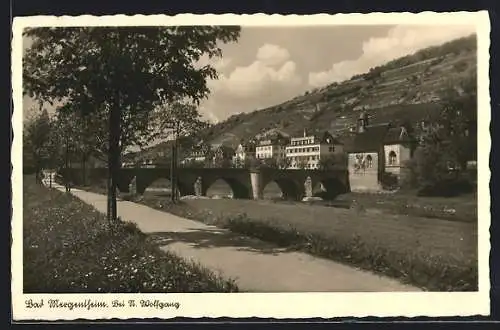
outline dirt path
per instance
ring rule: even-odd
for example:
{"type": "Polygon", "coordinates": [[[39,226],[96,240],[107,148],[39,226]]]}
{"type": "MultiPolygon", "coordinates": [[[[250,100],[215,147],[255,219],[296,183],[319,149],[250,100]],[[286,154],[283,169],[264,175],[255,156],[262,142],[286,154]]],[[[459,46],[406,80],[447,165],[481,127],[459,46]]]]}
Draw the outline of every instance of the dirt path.
{"type": "MultiPolygon", "coordinates": [[[[118,201],[118,215],[125,221],[136,223],[140,230],[153,236],[162,249],[171,251],[182,257],[193,260],[214,271],[219,271],[225,277],[235,279],[241,291],[260,292],[347,292],[420,291],[417,288],[405,285],[393,279],[383,277],[328,260],[297,252],[289,251],[258,240],[241,236],[222,229],[179,217],[128,201],[118,201]]],[[[106,212],[106,196],[74,189],[72,193],[101,212],[106,212]]]]}

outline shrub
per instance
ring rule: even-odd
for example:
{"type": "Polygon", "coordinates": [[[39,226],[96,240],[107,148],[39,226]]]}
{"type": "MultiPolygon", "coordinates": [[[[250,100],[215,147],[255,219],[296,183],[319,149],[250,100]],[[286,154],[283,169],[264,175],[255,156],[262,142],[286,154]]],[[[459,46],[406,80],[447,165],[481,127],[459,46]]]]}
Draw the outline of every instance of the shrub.
{"type": "Polygon", "coordinates": [[[456,196],[467,193],[472,193],[475,187],[468,179],[464,178],[459,178],[457,179],[447,179],[436,182],[437,183],[427,185],[420,188],[417,195],[420,196],[430,196],[437,197],[435,196],[447,197],[451,197],[456,196]]]}
{"type": "Polygon", "coordinates": [[[398,178],[395,174],[387,172],[383,172],[381,176],[381,184],[383,189],[388,190],[392,190],[397,189],[399,185],[398,178]]]}
{"type": "Polygon", "coordinates": [[[402,168],[403,170],[399,186],[403,189],[413,189],[418,187],[418,178],[417,165],[414,157],[412,159],[405,161],[402,168]]]}

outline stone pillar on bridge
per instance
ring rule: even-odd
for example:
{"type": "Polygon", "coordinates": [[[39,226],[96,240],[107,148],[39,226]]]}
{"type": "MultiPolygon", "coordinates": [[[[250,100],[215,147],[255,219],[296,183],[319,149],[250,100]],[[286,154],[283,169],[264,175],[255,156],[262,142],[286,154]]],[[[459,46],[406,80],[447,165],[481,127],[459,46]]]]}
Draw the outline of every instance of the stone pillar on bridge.
{"type": "Polygon", "coordinates": [[[311,177],[308,176],[305,181],[304,186],[305,193],[305,197],[312,197],[313,195],[313,190],[312,181],[311,177]]]}
{"type": "Polygon", "coordinates": [[[250,171],[250,175],[252,190],[252,195],[254,200],[261,199],[263,198],[263,194],[262,179],[261,174],[259,170],[252,170],[250,171]]]}
{"type": "Polygon", "coordinates": [[[195,182],[194,184],[194,188],[195,196],[202,196],[202,178],[200,177],[198,177],[195,182]]]}
{"type": "Polygon", "coordinates": [[[137,194],[137,180],[136,176],[134,176],[131,181],[129,185],[129,192],[132,196],[136,196],[137,194]]]}

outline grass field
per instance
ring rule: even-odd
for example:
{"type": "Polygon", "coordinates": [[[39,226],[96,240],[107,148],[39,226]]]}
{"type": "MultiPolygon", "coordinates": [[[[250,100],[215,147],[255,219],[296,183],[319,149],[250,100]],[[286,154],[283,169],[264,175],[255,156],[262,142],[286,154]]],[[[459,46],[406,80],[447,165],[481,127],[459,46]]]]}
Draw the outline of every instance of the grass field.
{"type": "Polygon", "coordinates": [[[178,204],[171,204],[167,193],[145,192],[139,201],[143,204],[188,218],[230,229],[231,231],[307,252],[394,277],[427,290],[438,291],[477,291],[477,205],[471,195],[447,199],[418,197],[400,194],[389,195],[351,194],[343,195],[344,200],[354,199],[358,205],[349,209],[302,203],[288,203],[284,202],[222,199],[187,199],[178,204]],[[455,213],[441,217],[443,210],[455,207],[455,213]],[[421,209],[408,207],[401,205],[419,205],[421,209]],[[421,208],[425,211],[424,216],[414,215],[422,213],[421,208]]]}
{"type": "Polygon", "coordinates": [[[341,195],[336,198],[338,202],[344,201],[358,205],[368,209],[377,209],[392,214],[412,215],[432,218],[466,222],[477,223],[477,194],[466,194],[454,197],[426,197],[418,196],[413,192],[399,192],[392,194],[382,194],[352,193],[341,195]]]}
{"type": "MultiPolygon", "coordinates": [[[[336,206],[347,207],[351,206],[365,209],[369,212],[375,212],[380,211],[389,215],[396,214],[415,216],[454,221],[469,222],[477,222],[477,198],[476,194],[469,194],[456,197],[424,197],[418,196],[413,192],[399,192],[392,194],[383,194],[351,193],[340,195],[333,201],[322,201],[314,202],[315,205],[322,206],[336,206]]],[[[208,189],[207,194],[208,197],[232,195],[231,189],[228,184],[222,180],[218,180],[208,189]]],[[[158,179],[146,190],[146,194],[151,193],[170,193],[170,182],[166,179],[158,179]]],[[[265,199],[271,199],[275,200],[281,196],[281,191],[276,183],[272,182],[265,187],[263,195],[265,199]]],[[[280,201],[281,203],[288,204],[294,203],[289,201],[280,201]]]]}
{"type": "Polygon", "coordinates": [[[359,236],[368,244],[382,245],[391,250],[399,250],[419,252],[426,252],[438,256],[447,256],[454,255],[459,259],[476,259],[477,241],[477,228],[476,224],[446,221],[414,216],[386,215],[375,212],[319,207],[301,204],[289,205],[261,202],[257,202],[245,200],[207,200],[199,199],[183,201],[192,209],[205,213],[210,213],[215,217],[229,218],[244,214],[249,218],[256,220],[273,221],[276,225],[293,227],[302,232],[306,231],[311,233],[324,235],[331,238],[359,236]]]}
{"type": "Polygon", "coordinates": [[[120,222],[111,226],[100,212],[69,194],[37,185],[32,177],[25,177],[23,184],[23,258],[24,293],[50,293],[117,292],[121,293],[148,292],[233,292],[238,290],[234,282],[221,278],[210,271],[190,262],[187,262],[173,254],[163,252],[133,225],[120,222]]]}
{"type": "Polygon", "coordinates": [[[298,249],[394,277],[427,290],[438,291],[469,291],[477,290],[477,224],[471,222],[449,221],[433,218],[391,214],[386,214],[379,210],[367,210],[345,209],[298,204],[291,205],[266,201],[234,200],[229,199],[215,200],[196,199],[183,201],[177,205],[170,204],[167,199],[157,195],[144,194],[141,203],[185,217],[226,228],[230,230],[285,246],[294,246],[298,249]]]}

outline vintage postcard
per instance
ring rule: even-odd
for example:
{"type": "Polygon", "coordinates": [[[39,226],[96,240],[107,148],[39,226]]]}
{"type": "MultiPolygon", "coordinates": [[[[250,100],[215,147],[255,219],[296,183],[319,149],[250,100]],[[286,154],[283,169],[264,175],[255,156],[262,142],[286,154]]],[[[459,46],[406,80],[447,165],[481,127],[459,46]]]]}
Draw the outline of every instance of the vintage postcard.
{"type": "Polygon", "coordinates": [[[331,14],[327,15],[199,15],[16,17],[13,22],[12,71],[14,105],[12,159],[13,218],[12,223],[12,303],[14,320],[50,320],[200,317],[324,318],[379,316],[465,316],[489,314],[490,180],[489,16],[487,12],[331,14]]]}

